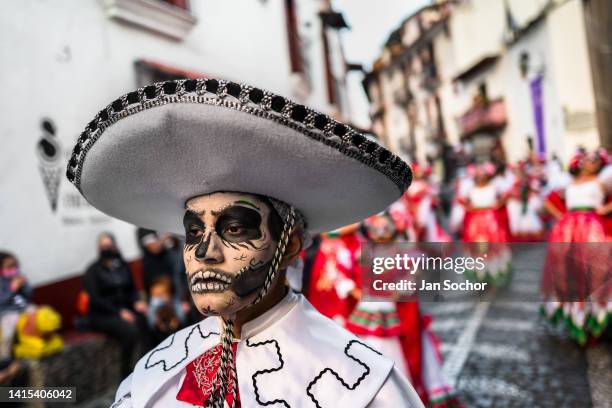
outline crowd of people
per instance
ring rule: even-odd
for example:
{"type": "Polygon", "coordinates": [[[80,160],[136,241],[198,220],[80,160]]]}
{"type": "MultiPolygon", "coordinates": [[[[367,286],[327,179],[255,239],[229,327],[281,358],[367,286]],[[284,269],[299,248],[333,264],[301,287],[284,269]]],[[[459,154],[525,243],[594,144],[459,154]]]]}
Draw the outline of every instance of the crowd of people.
{"type": "Polygon", "coordinates": [[[132,370],[135,357],[149,350],[175,331],[196,321],[197,315],[190,302],[181,255],[181,244],[177,237],[140,228],[137,232],[138,244],[142,251],[142,290],[138,289],[132,272],[123,258],[113,236],[108,233],[101,234],[98,239],[98,257],[88,268],[83,277],[83,287],[87,297],[87,305],[80,328],[104,333],[118,340],[121,346],[121,374],[124,378],[132,370]]]}
{"type": "Polygon", "coordinates": [[[436,338],[429,328],[431,317],[420,314],[418,301],[396,302],[391,295],[385,301],[369,302],[363,300],[362,281],[365,277],[360,251],[364,242],[386,243],[406,240],[422,244],[418,253],[435,250],[435,246],[425,244],[459,242],[470,255],[487,254],[486,268],[467,275],[471,279],[487,282],[493,286],[506,284],[512,269],[511,243],[549,242],[542,277],[543,312],[554,322],[565,321],[569,336],[582,345],[599,340],[612,331],[612,275],[609,267],[611,254],[609,243],[612,238],[612,165],[606,151],[601,149],[591,152],[581,149],[571,159],[566,172],[557,158],[548,161],[532,156],[513,165],[488,162],[470,164],[461,169],[454,183],[454,193],[448,216],[444,214],[439,185],[433,180],[431,167],[412,163],[414,180],[407,192],[384,212],[362,222],[319,237],[304,254],[302,277],[293,279],[317,309],[355,334],[366,339],[394,361],[412,382],[425,404],[448,407],[461,405],[441,373],[442,359],[436,338]]]}

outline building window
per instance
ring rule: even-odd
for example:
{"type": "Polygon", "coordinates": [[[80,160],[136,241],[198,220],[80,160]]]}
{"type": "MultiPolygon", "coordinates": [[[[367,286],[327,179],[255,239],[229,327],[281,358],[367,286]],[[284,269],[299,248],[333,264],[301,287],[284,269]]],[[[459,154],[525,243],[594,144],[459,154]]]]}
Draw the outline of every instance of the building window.
{"type": "Polygon", "coordinates": [[[335,80],[332,70],[330,52],[330,48],[325,25],[322,25],[321,28],[322,42],[323,46],[325,75],[326,80],[328,101],[330,104],[334,104],[337,102],[335,80]]]}
{"type": "Polygon", "coordinates": [[[291,72],[294,73],[300,73],[304,71],[301,51],[301,42],[299,34],[297,19],[296,6],[294,0],[285,0],[286,23],[291,72]]]}

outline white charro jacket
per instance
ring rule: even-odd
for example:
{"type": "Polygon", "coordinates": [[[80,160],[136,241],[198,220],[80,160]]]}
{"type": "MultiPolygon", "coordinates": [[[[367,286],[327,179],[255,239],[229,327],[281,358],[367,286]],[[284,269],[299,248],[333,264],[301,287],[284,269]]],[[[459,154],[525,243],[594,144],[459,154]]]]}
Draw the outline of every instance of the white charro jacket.
{"type": "MultiPolygon", "coordinates": [[[[243,325],[241,339],[238,344],[236,358],[239,393],[242,407],[281,406],[295,408],[336,408],[423,407],[419,397],[404,376],[394,368],[393,362],[380,354],[368,345],[316,311],[304,297],[289,291],[285,298],[266,313],[243,325]]],[[[113,408],[178,407],[189,407],[192,405],[175,399],[186,373],[185,366],[219,342],[219,319],[211,317],[175,333],[138,361],[133,373],[120,384],[113,408]]]]}

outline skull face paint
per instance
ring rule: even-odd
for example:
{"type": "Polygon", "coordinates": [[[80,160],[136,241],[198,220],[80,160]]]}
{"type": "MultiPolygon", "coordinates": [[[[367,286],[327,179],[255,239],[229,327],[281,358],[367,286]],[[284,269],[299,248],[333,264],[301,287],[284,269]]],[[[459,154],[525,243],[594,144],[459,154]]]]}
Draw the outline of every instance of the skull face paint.
{"type": "Polygon", "coordinates": [[[203,315],[230,315],[247,306],[253,301],[264,283],[273,256],[277,246],[279,217],[268,202],[254,195],[238,193],[219,192],[192,198],[186,204],[186,211],[183,220],[185,231],[184,259],[189,287],[196,307],[203,315]]]}

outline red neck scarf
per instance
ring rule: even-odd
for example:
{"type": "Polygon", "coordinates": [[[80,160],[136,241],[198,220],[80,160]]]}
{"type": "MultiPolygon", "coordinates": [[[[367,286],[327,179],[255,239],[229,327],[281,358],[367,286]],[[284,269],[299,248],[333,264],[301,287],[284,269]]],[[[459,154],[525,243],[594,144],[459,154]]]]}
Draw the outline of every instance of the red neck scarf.
{"type": "MultiPolygon", "coordinates": [[[[221,386],[220,383],[213,384],[215,380],[215,376],[220,366],[221,346],[222,345],[218,344],[207,351],[186,366],[186,375],[179,391],[175,399],[198,406],[204,406],[212,394],[218,392],[221,386]]],[[[235,381],[230,381],[225,397],[227,403],[232,407],[233,397],[233,392],[232,385],[235,381]]],[[[241,408],[239,393],[237,394],[236,408],[241,408]]],[[[232,349],[235,357],[238,342],[234,342],[232,349]]],[[[233,374],[229,372],[229,379],[233,379],[233,374]]]]}

